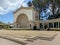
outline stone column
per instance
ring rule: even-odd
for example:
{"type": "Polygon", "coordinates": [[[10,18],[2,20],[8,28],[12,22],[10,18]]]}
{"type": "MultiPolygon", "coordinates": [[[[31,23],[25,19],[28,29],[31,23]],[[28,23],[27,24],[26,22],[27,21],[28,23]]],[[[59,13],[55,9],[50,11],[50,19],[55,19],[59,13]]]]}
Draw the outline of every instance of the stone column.
{"type": "Polygon", "coordinates": [[[59,27],[59,21],[58,23],[58,29],[59,27]]]}
{"type": "Polygon", "coordinates": [[[48,29],[49,27],[49,22],[48,24],[48,29]]]}
{"type": "Polygon", "coordinates": [[[43,25],[43,30],[44,28],[44,23],[42,23],[43,25]]]}
{"type": "Polygon", "coordinates": [[[53,29],[54,27],[54,22],[52,23],[53,25],[53,29]]]}
{"type": "Polygon", "coordinates": [[[39,29],[39,23],[37,23],[37,29],[39,29]]]}

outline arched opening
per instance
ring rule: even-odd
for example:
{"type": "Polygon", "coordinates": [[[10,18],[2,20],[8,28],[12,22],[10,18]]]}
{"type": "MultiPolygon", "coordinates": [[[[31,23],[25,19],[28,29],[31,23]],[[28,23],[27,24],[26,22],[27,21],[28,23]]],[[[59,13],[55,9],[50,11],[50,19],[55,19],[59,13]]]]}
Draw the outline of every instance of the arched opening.
{"type": "Polygon", "coordinates": [[[17,18],[16,23],[19,25],[16,27],[23,28],[27,28],[28,26],[28,19],[27,15],[23,14],[20,14],[17,18]]]}
{"type": "Polygon", "coordinates": [[[33,27],[33,30],[37,30],[37,24],[36,23],[33,27]]]}

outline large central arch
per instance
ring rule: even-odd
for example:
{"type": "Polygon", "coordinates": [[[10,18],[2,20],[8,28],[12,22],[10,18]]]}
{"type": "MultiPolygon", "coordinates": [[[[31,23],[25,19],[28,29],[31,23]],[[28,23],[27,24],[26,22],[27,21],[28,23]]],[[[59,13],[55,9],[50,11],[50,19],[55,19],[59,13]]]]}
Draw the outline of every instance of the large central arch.
{"type": "Polygon", "coordinates": [[[27,28],[28,26],[28,19],[27,15],[23,14],[20,14],[17,18],[16,22],[19,28],[27,28]]]}

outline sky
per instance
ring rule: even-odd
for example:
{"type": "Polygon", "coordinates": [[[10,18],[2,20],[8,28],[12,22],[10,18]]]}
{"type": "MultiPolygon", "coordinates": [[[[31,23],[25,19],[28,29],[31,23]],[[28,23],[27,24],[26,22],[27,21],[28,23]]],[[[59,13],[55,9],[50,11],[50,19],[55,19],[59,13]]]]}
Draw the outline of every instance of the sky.
{"type": "Polygon", "coordinates": [[[0,0],[0,21],[5,23],[9,23],[7,22],[12,23],[13,23],[14,19],[13,12],[19,8],[20,8],[21,5],[26,6],[27,6],[27,2],[29,1],[33,1],[31,0],[0,0]]]}

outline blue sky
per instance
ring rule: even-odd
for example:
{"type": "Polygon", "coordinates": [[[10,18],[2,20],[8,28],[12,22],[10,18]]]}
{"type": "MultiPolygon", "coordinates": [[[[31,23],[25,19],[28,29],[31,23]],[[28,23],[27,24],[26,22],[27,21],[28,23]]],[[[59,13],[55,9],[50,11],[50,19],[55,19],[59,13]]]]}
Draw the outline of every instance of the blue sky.
{"type": "Polygon", "coordinates": [[[0,15],[0,21],[6,23],[11,22],[9,23],[13,23],[14,20],[13,13],[11,12],[6,13],[8,14],[0,15]]]}
{"type": "Polygon", "coordinates": [[[21,6],[21,5],[26,6],[27,6],[27,2],[29,1],[33,1],[31,0],[0,0],[0,21],[6,23],[11,22],[9,23],[13,23],[14,19],[13,14],[13,12],[21,6]]]}

